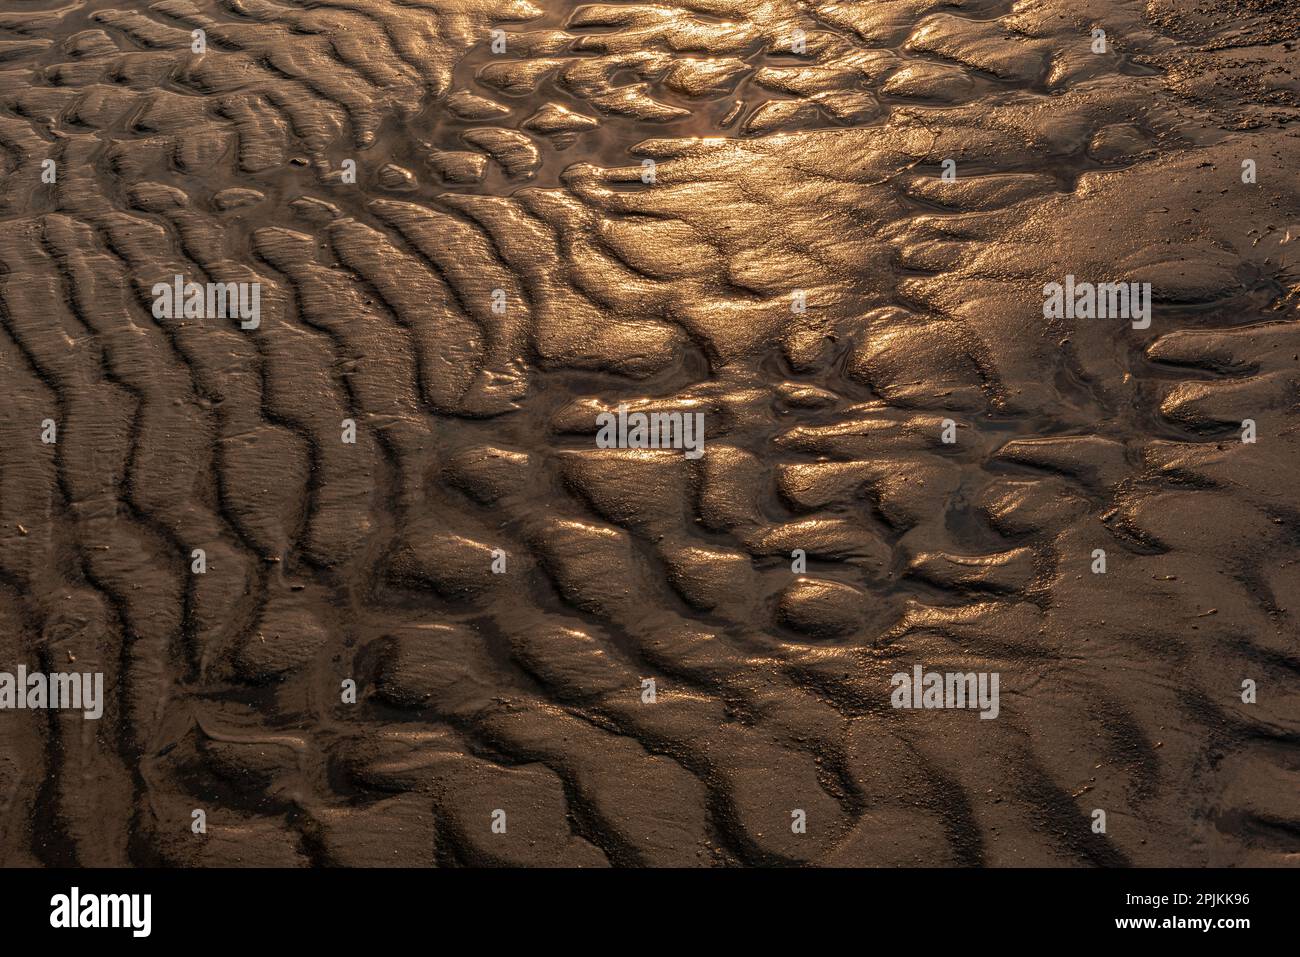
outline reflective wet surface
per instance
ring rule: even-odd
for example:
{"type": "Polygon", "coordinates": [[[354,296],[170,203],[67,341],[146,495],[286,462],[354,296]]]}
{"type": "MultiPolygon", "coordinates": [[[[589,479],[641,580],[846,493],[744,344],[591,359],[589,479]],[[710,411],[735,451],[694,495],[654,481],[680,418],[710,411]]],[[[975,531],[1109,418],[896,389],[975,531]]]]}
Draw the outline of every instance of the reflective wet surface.
{"type": "Polygon", "coordinates": [[[74,712],[0,710],[0,862],[7,864],[613,864],[1279,864],[1296,862],[1298,755],[1300,216],[1296,10],[1266,1],[576,4],[445,0],[16,2],[0,14],[0,670],[103,672],[109,699],[98,722],[74,712]],[[634,413],[703,413],[705,451],[597,447],[597,416],[623,404],[634,413]],[[1000,710],[894,707],[892,676],[926,670],[999,676],[1000,710]],[[156,283],[258,283],[259,320],[157,315],[156,283]],[[1150,316],[1048,317],[1043,286],[1149,282],[1150,316]]]}

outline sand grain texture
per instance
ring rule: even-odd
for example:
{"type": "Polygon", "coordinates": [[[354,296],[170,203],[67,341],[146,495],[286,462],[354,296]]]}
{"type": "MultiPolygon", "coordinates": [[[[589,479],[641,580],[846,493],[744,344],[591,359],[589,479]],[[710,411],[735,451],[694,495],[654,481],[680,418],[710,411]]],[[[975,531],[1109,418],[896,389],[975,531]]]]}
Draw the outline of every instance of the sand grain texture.
{"type": "Polygon", "coordinates": [[[0,26],[0,667],[104,672],[106,714],[0,711],[0,865],[1284,865],[1300,861],[1300,429],[1300,14],[1290,1],[1228,0],[594,4],[413,0],[7,0],[0,26]],[[595,414],[618,406],[705,413],[705,455],[595,448],[595,414]],[[1000,673],[1000,716],[890,708],[890,676],[913,667],[1000,673]],[[1116,319],[1044,320],[1041,287],[1065,277],[1153,284],[1151,328],[1116,319]],[[180,275],[197,282],[261,283],[261,322],[153,317],[153,285],[180,275]]]}

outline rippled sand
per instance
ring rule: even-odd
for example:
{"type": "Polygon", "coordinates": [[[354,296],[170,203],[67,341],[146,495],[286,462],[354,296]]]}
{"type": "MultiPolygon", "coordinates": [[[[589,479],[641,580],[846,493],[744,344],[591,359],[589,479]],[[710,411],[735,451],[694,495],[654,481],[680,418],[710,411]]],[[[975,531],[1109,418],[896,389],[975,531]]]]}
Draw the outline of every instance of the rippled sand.
{"type": "Polygon", "coordinates": [[[0,864],[380,865],[384,864],[1275,865],[1300,860],[1300,418],[1300,11],[1291,0],[799,3],[716,0],[660,5],[472,0],[72,0],[11,0],[0,16],[0,670],[103,671],[109,699],[99,722],[68,712],[0,711],[0,864]],[[618,407],[704,413],[705,454],[596,448],[596,415],[618,407]],[[891,708],[891,676],[917,666],[1000,675],[1000,714],[891,708]],[[1044,319],[1043,286],[1069,275],[1093,282],[1150,282],[1154,303],[1149,329],[1121,319],[1044,319]],[[154,317],[154,286],[174,278],[261,284],[261,323],[154,317]]]}

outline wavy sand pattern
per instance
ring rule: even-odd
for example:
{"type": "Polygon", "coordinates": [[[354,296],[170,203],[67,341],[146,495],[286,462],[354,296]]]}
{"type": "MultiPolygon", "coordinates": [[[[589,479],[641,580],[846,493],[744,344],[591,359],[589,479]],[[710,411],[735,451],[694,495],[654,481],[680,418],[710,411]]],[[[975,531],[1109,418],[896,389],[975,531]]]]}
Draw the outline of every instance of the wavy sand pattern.
{"type": "Polygon", "coordinates": [[[0,712],[0,863],[111,865],[1295,864],[1300,858],[1300,418],[1300,12],[1290,0],[1185,0],[572,3],[482,0],[12,0],[0,21],[0,668],[103,671],[109,695],[101,721],[54,710],[0,712]],[[595,415],[618,406],[705,413],[706,454],[596,448],[595,415]],[[1001,714],[891,708],[890,676],[914,666],[1000,674],[1001,714]],[[1065,277],[1152,283],[1152,322],[1044,318],[1042,286],[1065,277]],[[261,283],[261,322],[154,317],[154,285],[179,275],[201,283],[261,283]]]}

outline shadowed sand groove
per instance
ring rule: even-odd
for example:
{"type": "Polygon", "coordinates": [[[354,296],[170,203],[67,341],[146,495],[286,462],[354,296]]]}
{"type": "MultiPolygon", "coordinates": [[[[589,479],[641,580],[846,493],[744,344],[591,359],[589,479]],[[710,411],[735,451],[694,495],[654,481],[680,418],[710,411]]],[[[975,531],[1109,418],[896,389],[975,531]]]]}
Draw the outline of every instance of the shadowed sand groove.
{"type": "Polygon", "coordinates": [[[1300,492],[1300,143],[1299,14],[1281,0],[811,3],[536,4],[520,0],[161,0],[13,0],[0,19],[0,668],[103,671],[109,699],[97,723],[70,712],[0,711],[0,863],[114,865],[1295,864],[1300,853],[1300,492]],[[999,716],[890,707],[890,677],[913,667],[1000,675],[999,716]],[[618,407],[705,414],[705,453],[596,448],[596,417],[618,407]],[[1044,283],[1150,282],[1152,320],[1043,318],[1044,283]],[[156,317],[153,288],[179,275],[199,283],[260,283],[260,321],[156,317]]]}

